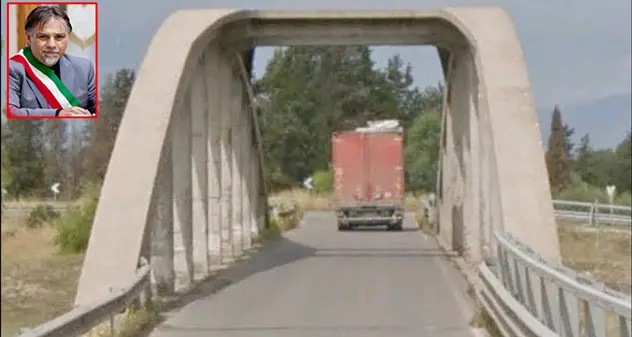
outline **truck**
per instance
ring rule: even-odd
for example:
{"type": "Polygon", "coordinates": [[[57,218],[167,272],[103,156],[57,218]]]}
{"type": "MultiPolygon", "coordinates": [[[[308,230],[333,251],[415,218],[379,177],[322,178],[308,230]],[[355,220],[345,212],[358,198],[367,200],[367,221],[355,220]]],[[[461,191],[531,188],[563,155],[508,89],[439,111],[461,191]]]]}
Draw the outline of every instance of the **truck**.
{"type": "Polygon", "coordinates": [[[403,230],[405,181],[404,182],[403,131],[396,120],[381,121],[369,122],[369,126],[345,131],[334,132],[332,139],[333,199],[339,231],[351,230],[359,226],[385,226],[387,230],[403,230]]]}

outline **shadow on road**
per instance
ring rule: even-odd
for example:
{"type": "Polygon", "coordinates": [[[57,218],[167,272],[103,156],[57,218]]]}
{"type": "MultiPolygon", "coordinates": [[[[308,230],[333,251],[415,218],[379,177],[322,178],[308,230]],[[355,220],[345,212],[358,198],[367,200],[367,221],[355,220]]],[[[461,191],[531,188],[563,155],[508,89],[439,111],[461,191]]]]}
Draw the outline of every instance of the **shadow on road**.
{"type": "Polygon", "coordinates": [[[269,270],[307,257],[312,256],[316,253],[316,249],[297,243],[282,236],[264,243],[265,244],[246,253],[225,269],[221,270],[209,276],[202,280],[197,281],[193,287],[184,292],[176,294],[173,299],[168,299],[159,306],[159,311],[163,314],[135,336],[149,336],[152,330],[169,318],[165,313],[174,312],[179,310],[191,303],[195,301],[212,295],[231,285],[239,282],[257,273],[269,270]]]}

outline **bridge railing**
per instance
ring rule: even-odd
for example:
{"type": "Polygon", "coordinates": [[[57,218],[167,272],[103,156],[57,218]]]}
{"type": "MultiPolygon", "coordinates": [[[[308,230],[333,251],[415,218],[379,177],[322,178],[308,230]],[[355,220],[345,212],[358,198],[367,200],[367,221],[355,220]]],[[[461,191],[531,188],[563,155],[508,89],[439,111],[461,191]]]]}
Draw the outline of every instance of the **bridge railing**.
{"type": "Polygon", "coordinates": [[[116,321],[115,316],[123,312],[130,307],[139,307],[147,308],[151,307],[150,284],[150,266],[144,262],[134,278],[130,281],[128,286],[122,289],[111,289],[110,295],[103,299],[88,306],[77,307],[66,313],[40,325],[31,329],[21,329],[18,337],[74,337],[81,336],[105,322],[110,322],[107,326],[109,336],[115,336],[119,326],[116,321]]]}
{"type": "Polygon", "coordinates": [[[559,219],[586,221],[584,222],[589,226],[605,225],[626,227],[632,229],[632,207],[621,205],[613,205],[596,202],[591,203],[587,202],[560,200],[553,200],[556,217],[559,219]]]}
{"type": "Polygon", "coordinates": [[[498,256],[497,260],[484,263],[478,269],[481,285],[477,296],[505,336],[575,337],[584,336],[600,337],[621,336],[630,336],[632,309],[632,298],[608,287],[564,266],[551,264],[540,257],[536,253],[507,234],[495,233],[498,256]]]}

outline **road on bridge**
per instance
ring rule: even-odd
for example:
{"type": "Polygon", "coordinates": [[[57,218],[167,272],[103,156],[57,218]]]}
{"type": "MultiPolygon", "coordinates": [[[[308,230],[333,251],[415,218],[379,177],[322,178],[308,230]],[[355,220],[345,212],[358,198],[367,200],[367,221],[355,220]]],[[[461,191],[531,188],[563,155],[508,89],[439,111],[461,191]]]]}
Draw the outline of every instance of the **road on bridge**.
{"type": "Polygon", "coordinates": [[[215,336],[238,337],[333,337],[337,336],[360,337],[462,337],[473,336],[468,323],[471,312],[465,282],[435,241],[418,230],[412,214],[406,216],[404,232],[387,232],[382,229],[358,229],[348,232],[337,232],[334,215],[326,212],[309,212],[299,227],[267,245],[246,262],[241,263],[226,273],[229,284],[220,291],[197,300],[175,312],[151,333],[151,337],[182,337],[215,336]]]}

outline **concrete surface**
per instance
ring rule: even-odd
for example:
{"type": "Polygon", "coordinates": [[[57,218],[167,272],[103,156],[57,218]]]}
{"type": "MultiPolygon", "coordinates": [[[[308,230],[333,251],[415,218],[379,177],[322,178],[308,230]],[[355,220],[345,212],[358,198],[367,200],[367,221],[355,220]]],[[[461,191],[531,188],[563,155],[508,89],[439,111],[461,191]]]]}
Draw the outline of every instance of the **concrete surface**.
{"type": "Polygon", "coordinates": [[[471,312],[465,293],[465,282],[433,239],[418,231],[412,215],[407,215],[403,232],[387,232],[381,229],[359,229],[348,232],[337,232],[333,213],[318,212],[308,214],[299,228],[286,234],[283,238],[269,243],[249,260],[238,265],[227,274],[231,284],[213,295],[197,300],[175,313],[152,333],[151,337],[192,337],[197,336],[256,337],[333,337],[338,336],[379,337],[456,337],[475,336],[468,325],[471,312]]]}

